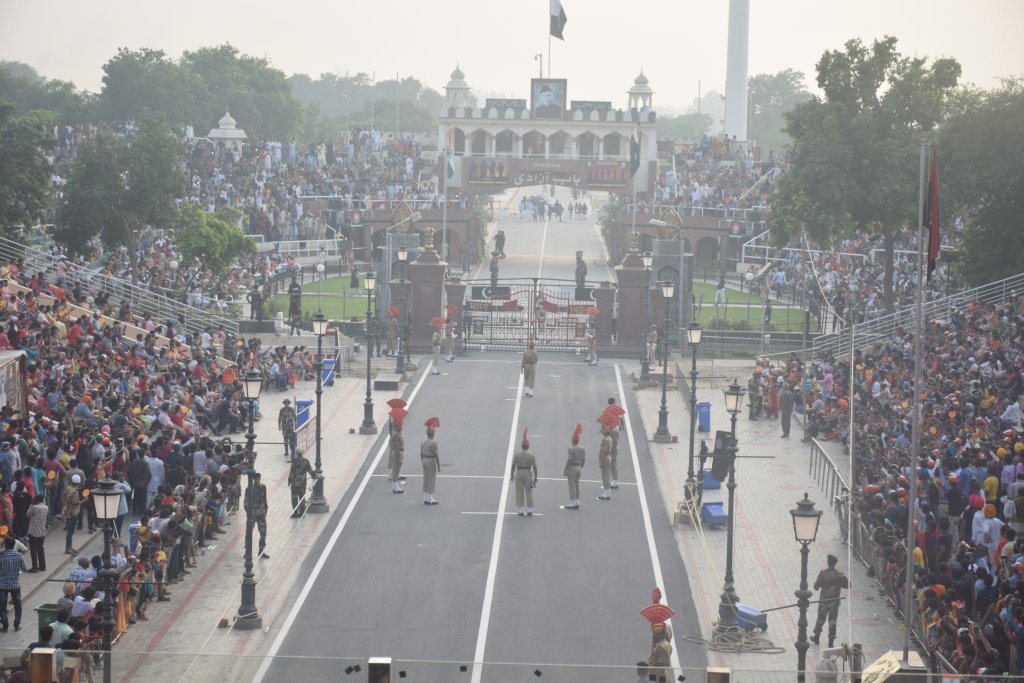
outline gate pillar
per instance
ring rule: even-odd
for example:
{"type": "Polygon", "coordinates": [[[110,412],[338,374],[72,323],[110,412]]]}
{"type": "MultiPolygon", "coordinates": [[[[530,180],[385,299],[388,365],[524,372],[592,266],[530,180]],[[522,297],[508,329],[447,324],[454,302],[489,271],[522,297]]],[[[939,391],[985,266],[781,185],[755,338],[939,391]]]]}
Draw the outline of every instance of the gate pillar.
{"type": "Polygon", "coordinates": [[[593,293],[595,304],[598,309],[598,314],[596,324],[596,343],[601,344],[607,344],[611,342],[614,307],[615,290],[608,281],[602,281],[599,286],[593,293]]]}
{"type": "Polygon", "coordinates": [[[434,233],[433,229],[427,229],[424,248],[415,261],[409,264],[409,302],[411,317],[409,348],[413,351],[422,352],[431,350],[433,331],[430,322],[435,316],[444,316],[443,297],[444,276],[448,265],[439,258],[434,246],[433,239],[434,233]]]}
{"type": "Polygon", "coordinates": [[[462,283],[460,278],[452,278],[449,282],[445,283],[444,287],[447,306],[455,306],[455,311],[450,317],[456,324],[455,328],[457,337],[465,334],[463,327],[463,312],[465,300],[465,292],[467,288],[466,284],[462,283]]]}
{"type": "Polygon", "coordinates": [[[620,265],[615,268],[618,281],[618,314],[617,341],[620,349],[628,349],[639,348],[640,340],[644,336],[645,304],[645,290],[649,285],[649,273],[644,267],[642,257],[639,251],[639,235],[635,232],[630,234],[630,248],[620,265]]]}

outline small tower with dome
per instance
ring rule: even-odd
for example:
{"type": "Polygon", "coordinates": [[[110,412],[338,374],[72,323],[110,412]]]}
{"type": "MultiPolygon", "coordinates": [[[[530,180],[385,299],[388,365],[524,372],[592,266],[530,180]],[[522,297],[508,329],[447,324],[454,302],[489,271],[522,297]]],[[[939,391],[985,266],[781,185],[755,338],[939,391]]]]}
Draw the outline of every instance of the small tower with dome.
{"type": "Polygon", "coordinates": [[[465,80],[465,76],[457,64],[455,70],[451,73],[449,82],[445,85],[446,103],[447,107],[451,108],[470,107],[470,88],[465,80]]]}
{"type": "Polygon", "coordinates": [[[236,127],[236,122],[227,111],[224,116],[218,121],[218,127],[210,130],[208,137],[215,145],[223,145],[230,149],[241,150],[243,143],[247,136],[244,130],[236,127]]]}
{"type": "Polygon", "coordinates": [[[628,91],[629,103],[628,109],[633,110],[642,111],[651,109],[653,105],[653,96],[654,92],[649,85],[649,82],[642,69],[640,73],[635,79],[632,88],[628,91]]]}

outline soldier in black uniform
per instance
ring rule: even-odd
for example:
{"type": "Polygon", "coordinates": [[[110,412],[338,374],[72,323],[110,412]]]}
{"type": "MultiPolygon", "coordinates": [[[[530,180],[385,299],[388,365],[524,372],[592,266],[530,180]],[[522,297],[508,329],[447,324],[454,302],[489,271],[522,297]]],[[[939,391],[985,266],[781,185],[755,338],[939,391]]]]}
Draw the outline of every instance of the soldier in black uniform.
{"type": "Polygon", "coordinates": [[[587,267],[583,259],[583,251],[577,251],[576,254],[575,279],[577,288],[580,289],[584,288],[587,274],[587,267]]]}
{"type": "Polygon", "coordinates": [[[263,320],[263,297],[262,292],[259,286],[254,286],[246,298],[250,304],[250,320],[254,319],[261,323],[263,320]]]}
{"type": "Polygon", "coordinates": [[[836,568],[838,561],[836,556],[829,554],[827,558],[828,567],[820,572],[813,586],[814,590],[820,590],[819,597],[817,620],[810,640],[818,645],[822,628],[827,618],[829,627],[828,642],[828,647],[833,647],[837,628],[837,621],[841,590],[849,587],[848,578],[836,568]]]}
{"type": "Polygon", "coordinates": [[[293,318],[297,316],[301,316],[301,303],[302,289],[294,275],[287,290],[289,297],[289,318],[293,318]]]}
{"type": "Polygon", "coordinates": [[[492,252],[492,258],[490,262],[490,275],[491,287],[497,287],[499,270],[498,261],[498,252],[492,252]]]}

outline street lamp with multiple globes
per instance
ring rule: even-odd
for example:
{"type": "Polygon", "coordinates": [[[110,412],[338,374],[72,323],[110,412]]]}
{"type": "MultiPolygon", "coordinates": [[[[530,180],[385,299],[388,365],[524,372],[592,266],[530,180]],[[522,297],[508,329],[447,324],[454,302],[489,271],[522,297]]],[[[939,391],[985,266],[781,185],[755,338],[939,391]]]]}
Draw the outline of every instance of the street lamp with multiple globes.
{"type": "Polygon", "coordinates": [[[329,511],[329,505],[324,497],[321,454],[321,404],[324,362],[323,361],[323,338],[326,333],[329,322],[322,312],[318,311],[312,320],[313,331],[317,339],[317,359],[314,365],[317,374],[316,383],[315,451],[315,465],[313,493],[306,511],[312,513],[324,513],[329,511]]]}
{"type": "Polygon", "coordinates": [[[665,301],[665,317],[663,347],[663,362],[661,407],[659,413],[659,423],[654,436],[656,442],[663,443],[670,441],[668,425],[667,392],[667,367],[669,347],[670,304],[675,292],[675,286],[672,281],[667,280],[660,283],[663,297],[665,301]]]}
{"type": "Polygon", "coordinates": [[[735,591],[733,573],[734,506],[735,476],[735,460],[737,451],[736,432],[737,415],[741,412],[744,393],[735,378],[732,383],[724,392],[726,408],[731,417],[731,434],[730,443],[727,448],[728,470],[727,488],[728,492],[727,531],[727,553],[724,585],[719,607],[719,621],[714,634],[716,640],[733,635],[737,627],[737,605],[739,600],[735,591]]]}
{"type": "Polygon", "coordinates": [[[404,373],[405,369],[405,356],[408,352],[407,346],[407,342],[404,338],[406,325],[405,298],[405,281],[407,260],[409,255],[409,248],[403,244],[397,250],[398,261],[401,263],[401,269],[399,274],[400,284],[400,295],[398,347],[396,372],[400,374],[404,373]]]}
{"type": "Polygon", "coordinates": [[[373,403],[371,393],[371,369],[372,347],[371,329],[372,301],[373,294],[376,284],[376,277],[373,272],[369,272],[364,276],[367,295],[366,330],[367,354],[366,379],[366,398],[364,404],[364,418],[359,430],[359,434],[374,434],[378,432],[373,415],[373,403]]]}
{"type": "Polygon", "coordinates": [[[112,562],[113,549],[111,545],[114,521],[118,515],[118,510],[122,493],[120,489],[115,488],[113,480],[106,479],[90,492],[94,504],[96,517],[103,522],[104,545],[103,566],[99,574],[99,582],[104,594],[102,602],[103,653],[104,683],[111,683],[111,662],[112,636],[114,625],[114,603],[119,575],[112,562]]]}
{"type": "Polygon", "coordinates": [[[641,366],[640,381],[645,382],[650,380],[649,368],[650,362],[648,351],[647,334],[649,328],[650,310],[649,296],[650,284],[650,270],[653,264],[653,254],[650,252],[644,252],[642,256],[642,261],[646,276],[644,284],[644,327],[640,336],[642,348],[641,351],[641,366]]]}
{"type": "Polygon", "coordinates": [[[797,681],[801,683],[805,682],[806,653],[809,647],[807,636],[807,612],[813,592],[808,590],[808,566],[809,544],[815,541],[822,511],[814,509],[815,505],[805,492],[803,499],[797,502],[797,508],[790,510],[796,539],[801,545],[801,571],[800,588],[794,593],[798,600],[799,613],[798,628],[798,636],[795,645],[798,656],[797,681]]]}
{"type": "Polygon", "coordinates": [[[261,373],[250,369],[243,380],[245,397],[249,404],[249,425],[246,437],[247,442],[246,453],[247,460],[245,473],[247,477],[248,488],[245,494],[248,497],[244,551],[244,567],[241,591],[241,602],[234,628],[249,630],[262,629],[262,618],[259,614],[256,604],[256,582],[254,576],[252,546],[255,521],[254,510],[255,441],[254,418],[263,380],[261,373]]]}
{"type": "Polygon", "coordinates": [[[697,353],[701,341],[703,329],[699,322],[693,320],[686,329],[687,336],[692,352],[692,360],[690,376],[690,424],[686,492],[689,500],[695,491],[700,491],[703,481],[703,477],[698,485],[695,475],[694,467],[695,433],[697,418],[696,407],[697,353]]]}

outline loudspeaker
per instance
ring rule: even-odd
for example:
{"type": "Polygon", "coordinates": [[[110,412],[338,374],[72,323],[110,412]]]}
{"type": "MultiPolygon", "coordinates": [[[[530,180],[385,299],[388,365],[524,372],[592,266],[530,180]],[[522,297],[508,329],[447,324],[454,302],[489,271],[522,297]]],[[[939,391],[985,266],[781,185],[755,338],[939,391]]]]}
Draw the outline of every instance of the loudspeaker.
{"type": "Polygon", "coordinates": [[[730,461],[734,454],[730,449],[732,442],[731,433],[727,431],[717,430],[715,437],[715,446],[712,460],[711,471],[711,476],[717,481],[722,482],[727,478],[730,461]]]}

